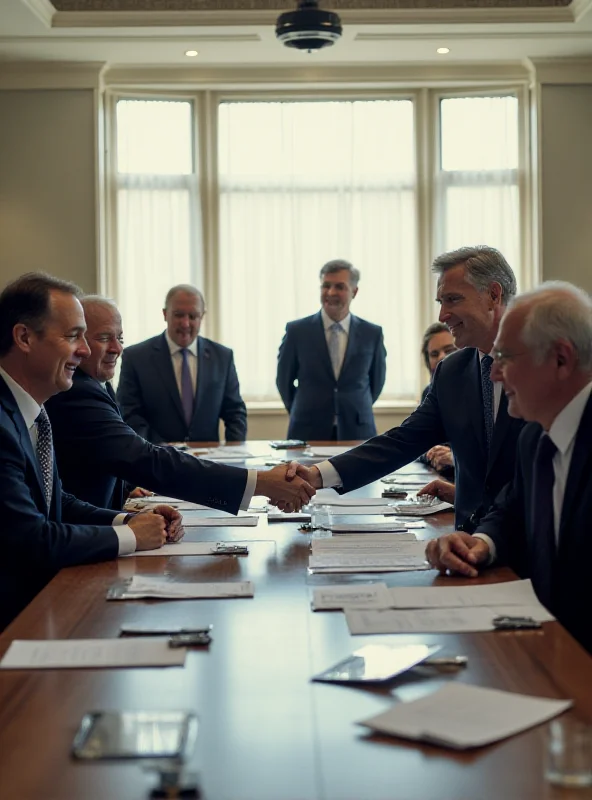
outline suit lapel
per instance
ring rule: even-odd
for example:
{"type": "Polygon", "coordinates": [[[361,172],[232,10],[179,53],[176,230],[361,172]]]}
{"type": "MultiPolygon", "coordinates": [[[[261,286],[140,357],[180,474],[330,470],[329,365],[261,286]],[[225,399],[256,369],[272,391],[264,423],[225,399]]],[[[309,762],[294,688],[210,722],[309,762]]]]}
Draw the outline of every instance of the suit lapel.
{"type": "MultiPolygon", "coordinates": [[[[589,478],[590,470],[589,466],[591,455],[590,445],[592,434],[592,395],[585,408],[575,439],[573,452],[567,479],[560,522],[559,541],[559,553],[566,547],[567,532],[570,528],[569,523],[571,514],[576,506],[583,480],[589,478]]],[[[572,533],[576,532],[572,528],[572,533]]]]}
{"type": "Polygon", "coordinates": [[[458,379],[459,390],[465,398],[464,406],[470,418],[473,429],[483,455],[486,453],[486,446],[483,409],[483,403],[481,387],[479,351],[475,348],[473,358],[468,361],[463,375],[458,379]]]}
{"type": "Polygon", "coordinates": [[[312,336],[314,349],[321,354],[321,359],[326,370],[332,381],[335,380],[327,343],[322,315],[319,311],[312,319],[312,336]]]}
{"type": "Polygon", "coordinates": [[[156,343],[155,342],[152,362],[161,379],[161,383],[163,390],[169,394],[172,403],[184,424],[185,424],[185,418],[173,366],[169,348],[164,333],[156,343]]]}

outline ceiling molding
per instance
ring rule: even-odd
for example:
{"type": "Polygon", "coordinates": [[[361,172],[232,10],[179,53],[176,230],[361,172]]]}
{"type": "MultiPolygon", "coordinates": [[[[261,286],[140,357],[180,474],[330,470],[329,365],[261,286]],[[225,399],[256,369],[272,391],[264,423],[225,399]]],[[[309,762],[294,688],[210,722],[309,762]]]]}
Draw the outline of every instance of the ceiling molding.
{"type": "Polygon", "coordinates": [[[50,0],[21,0],[21,1],[47,28],[51,28],[52,26],[53,19],[56,13],[56,10],[50,0]]]}
{"type": "MultiPolygon", "coordinates": [[[[434,24],[497,24],[574,22],[574,13],[571,6],[554,7],[508,8],[404,9],[344,9],[339,12],[344,25],[404,24],[409,25],[434,24]]],[[[277,18],[277,10],[265,9],[242,9],[236,10],[173,11],[147,12],[135,11],[113,12],[109,11],[65,12],[55,12],[52,23],[53,28],[177,27],[232,26],[250,27],[260,25],[273,25],[277,18]]]]}
{"type": "Polygon", "coordinates": [[[196,89],[212,88],[217,89],[259,89],[292,88],[307,91],[307,87],[322,88],[374,88],[378,89],[405,88],[445,85],[523,85],[529,82],[529,70],[521,61],[493,64],[487,63],[462,65],[434,63],[427,64],[338,66],[328,67],[303,67],[277,66],[272,70],[267,67],[184,67],[150,66],[140,67],[112,66],[104,74],[104,86],[113,88],[196,89]]]}
{"type": "MultiPolygon", "coordinates": [[[[550,30],[546,31],[482,31],[476,32],[472,30],[468,31],[445,33],[446,43],[467,40],[532,40],[556,39],[560,41],[569,40],[592,40],[592,31],[574,31],[563,32],[550,30]]],[[[353,36],[353,41],[395,41],[399,42],[406,41],[442,41],[443,33],[373,32],[359,32],[353,36]]]]}
{"type": "Polygon", "coordinates": [[[592,56],[583,58],[535,58],[527,59],[533,81],[539,84],[592,84],[592,56]]]}
{"type": "Polygon", "coordinates": [[[0,64],[0,89],[24,90],[39,89],[101,89],[104,70],[107,66],[105,62],[8,62],[0,64]]]}
{"type": "Polygon", "coordinates": [[[244,43],[257,43],[263,40],[258,33],[233,33],[229,32],[212,34],[205,33],[199,34],[189,33],[183,34],[134,36],[109,33],[89,35],[60,35],[48,37],[44,36],[26,36],[0,37],[0,45],[27,45],[60,44],[67,45],[72,43],[77,44],[111,43],[122,44],[165,44],[170,43],[175,44],[192,45],[198,43],[218,43],[227,42],[239,44],[244,43]]]}

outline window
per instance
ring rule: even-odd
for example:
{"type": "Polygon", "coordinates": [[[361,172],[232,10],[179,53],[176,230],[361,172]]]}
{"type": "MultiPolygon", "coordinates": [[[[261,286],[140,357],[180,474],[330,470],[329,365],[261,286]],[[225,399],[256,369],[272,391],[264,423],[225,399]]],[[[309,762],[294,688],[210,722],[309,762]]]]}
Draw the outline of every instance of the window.
{"type": "Polygon", "coordinates": [[[521,150],[522,96],[515,93],[447,94],[425,89],[404,94],[369,93],[348,97],[341,93],[313,100],[275,93],[273,97],[194,92],[191,96],[148,99],[113,97],[114,154],[110,163],[112,213],[109,218],[113,265],[108,288],[122,306],[126,344],[137,342],[164,329],[160,312],[166,291],[175,283],[192,282],[204,290],[208,309],[208,335],[233,349],[244,399],[279,402],[275,381],[277,351],[287,322],[319,310],[319,270],[326,261],[344,257],[361,270],[360,292],[351,306],[354,313],[383,326],[387,351],[387,381],[380,400],[413,404],[426,380],[418,352],[422,330],[436,318],[428,264],[436,254],[462,245],[484,243],[499,247],[513,267],[525,266],[521,150]]]}

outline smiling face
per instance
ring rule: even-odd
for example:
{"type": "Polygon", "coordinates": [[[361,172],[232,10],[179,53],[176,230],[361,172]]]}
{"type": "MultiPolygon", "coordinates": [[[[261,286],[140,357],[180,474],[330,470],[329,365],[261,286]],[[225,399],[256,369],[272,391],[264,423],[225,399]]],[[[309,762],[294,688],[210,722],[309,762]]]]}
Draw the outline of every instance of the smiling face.
{"type": "Polygon", "coordinates": [[[487,291],[479,291],[467,278],[464,264],[459,264],[443,273],[438,280],[437,300],[441,305],[439,320],[449,326],[457,348],[476,347],[486,353],[490,351],[497,332],[497,327],[502,313],[501,296],[502,292],[500,284],[492,282],[487,291]]]}
{"type": "Polygon", "coordinates": [[[121,316],[115,307],[95,303],[86,305],[84,310],[87,326],[86,338],[90,349],[90,357],[81,364],[81,369],[90,376],[101,382],[112,380],[114,375],[117,361],[123,350],[123,337],[121,316]]]}
{"type": "Polygon", "coordinates": [[[203,302],[199,296],[183,291],[178,291],[169,299],[167,307],[163,311],[164,318],[167,324],[167,332],[172,341],[180,347],[185,348],[190,346],[199,334],[202,319],[205,313],[203,302]]]}
{"type": "Polygon", "coordinates": [[[429,364],[430,373],[433,374],[438,364],[449,354],[453,352],[457,349],[452,336],[450,332],[446,331],[442,331],[433,335],[429,340],[427,348],[427,353],[429,364]]]}
{"type": "Polygon", "coordinates": [[[350,272],[344,268],[335,272],[329,273],[323,276],[321,286],[321,303],[323,308],[327,314],[333,321],[338,322],[342,321],[349,313],[351,302],[358,292],[358,287],[353,287],[350,281],[350,272]]]}

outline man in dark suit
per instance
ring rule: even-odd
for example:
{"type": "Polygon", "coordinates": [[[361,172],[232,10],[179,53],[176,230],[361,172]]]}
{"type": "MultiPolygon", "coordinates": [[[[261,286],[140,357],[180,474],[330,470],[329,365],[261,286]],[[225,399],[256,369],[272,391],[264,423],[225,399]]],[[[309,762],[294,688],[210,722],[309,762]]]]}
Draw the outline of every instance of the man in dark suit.
{"type": "Polygon", "coordinates": [[[205,302],[202,295],[194,286],[178,285],[168,291],[163,312],[167,327],[165,333],[125,349],[117,395],[123,418],[138,434],[156,444],[178,441],[219,441],[219,419],[224,420],[226,441],[244,441],[247,435],[247,411],[241,396],[232,350],[198,335],[205,312],[205,302]]]}
{"type": "Polygon", "coordinates": [[[515,457],[515,443],[523,422],[508,417],[506,397],[499,386],[495,390],[490,378],[491,352],[500,322],[508,301],[517,292],[514,274],[501,253],[490,246],[464,247],[435,259],[433,269],[438,275],[437,301],[441,304],[440,320],[449,326],[459,350],[449,355],[438,365],[425,400],[402,424],[346,453],[310,468],[292,466],[287,475],[299,474],[316,487],[334,486],[346,492],[367,484],[408,463],[442,441],[449,442],[455,457],[456,491],[456,525],[472,531],[500,490],[513,476],[515,457]]]}
{"type": "Polygon", "coordinates": [[[508,564],[523,577],[530,577],[539,599],[588,650],[592,653],[592,625],[589,618],[591,596],[589,570],[592,559],[592,537],[589,532],[592,512],[592,302],[586,292],[561,282],[550,282],[517,298],[504,318],[495,344],[493,378],[502,383],[509,400],[509,414],[529,421],[519,438],[517,463],[513,481],[505,487],[473,535],[457,532],[429,542],[426,553],[431,563],[443,573],[448,569],[470,577],[477,576],[477,568],[491,563],[508,564]]]}
{"type": "Polygon", "coordinates": [[[319,313],[288,323],[279,349],[276,384],[289,416],[288,437],[309,440],[347,440],[368,438],[376,433],[372,406],[382,391],[386,373],[386,355],[381,327],[350,314],[350,305],[358,291],[359,271],[346,261],[334,260],[324,265],[320,271],[322,308],[319,313]]]}
{"type": "Polygon", "coordinates": [[[170,507],[158,506],[155,514],[126,515],[85,503],[62,491],[53,453],[51,426],[43,405],[51,395],[70,389],[74,371],[89,351],[84,336],[86,327],[77,286],[40,273],[30,273],[8,285],[0,295],[0,535],[4,554],[0,562],[0,629],[11,621],[62,567],[109,559],[138,550],[161,547],[168,532],[175,538],[180,529],[180,514],[170,507]]]}
{"type": "Polygon", "coordinates": [[[269,471],[248,470],[196,458],[171,447],[153,445],[139,435],[123,421],[110,383],[123,348],[122,319],[114,302],[98,295],[81,298],[87,325],[86,336],[90,350],[90,356],[82,360],[74,373],[72,390],[54,396],[46,405],[52,423],[57,461],[65,488],[80,498],[98,505],[121,508],[126,482],[166,495],[203,504],[235,514],[242,508],[247,509],[254,493],[269,496],[275,503],[290,502],[292,507],[307,503],[313,491],[307,492],[303,481],[295,486],[285,481],[285,467],[281,466],[269,471]]]}

